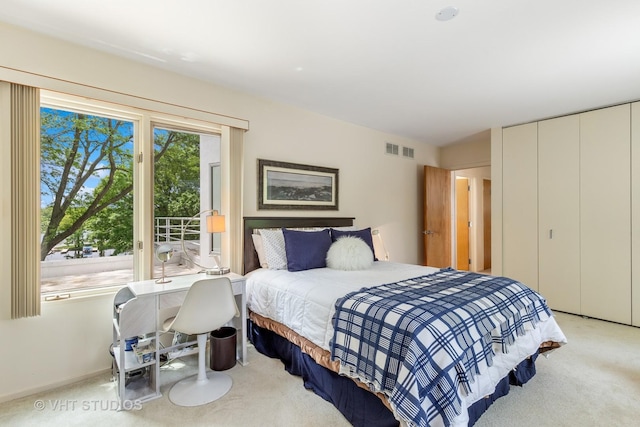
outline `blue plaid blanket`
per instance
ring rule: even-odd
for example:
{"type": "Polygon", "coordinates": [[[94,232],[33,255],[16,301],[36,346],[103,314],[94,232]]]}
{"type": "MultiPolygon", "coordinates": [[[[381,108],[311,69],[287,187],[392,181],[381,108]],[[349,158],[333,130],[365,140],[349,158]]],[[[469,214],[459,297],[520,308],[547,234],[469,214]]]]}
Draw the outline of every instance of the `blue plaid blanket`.
{"type": "Polygon", "coordinates": [[[517,281],[508,278],[444,269],[434,274],[360,290],[337,300],[331,351],[332,360],[338,360],[352,375],[365,380],[373,391],[380,391],[387,395],[398,416],[415,426],[448,425],[462,410],[461,389],[469,393],[469,385],[486,367],[491,366],[494,351],[506,352],[517,337],[552,315],[543,297],[517,281]]]}

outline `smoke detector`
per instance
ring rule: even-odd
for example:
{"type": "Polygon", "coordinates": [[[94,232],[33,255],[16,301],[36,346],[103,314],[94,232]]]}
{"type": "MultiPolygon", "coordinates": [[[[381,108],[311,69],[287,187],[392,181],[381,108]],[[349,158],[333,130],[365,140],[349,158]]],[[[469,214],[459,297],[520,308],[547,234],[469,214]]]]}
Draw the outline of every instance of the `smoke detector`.
{"type": "Polygon", "coordinates": [[[438,12],[435,16],[436,19],[440,21],[448,21],[456,17],[459,12],[458,8],[450,6],[444,8],[438,12]]]}

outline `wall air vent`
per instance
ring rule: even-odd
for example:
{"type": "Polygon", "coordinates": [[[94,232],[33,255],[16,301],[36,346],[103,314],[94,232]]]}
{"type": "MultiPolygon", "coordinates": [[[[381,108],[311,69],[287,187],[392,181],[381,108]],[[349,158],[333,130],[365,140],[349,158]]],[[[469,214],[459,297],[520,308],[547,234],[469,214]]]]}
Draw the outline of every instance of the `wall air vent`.
{"type": "Polygon", "coordinates": [[[414,158],[414,150],[413,148],[405,147],[401,147],[403,148],[402,153],[403,156],[409,158],[414,158]]]}
{"type": "Polygon", "coordinates": [[[388,142],[386,142],[386,154],[397,155],[395,156],[399,155],[399,146],[395,144],[388,142]]]}

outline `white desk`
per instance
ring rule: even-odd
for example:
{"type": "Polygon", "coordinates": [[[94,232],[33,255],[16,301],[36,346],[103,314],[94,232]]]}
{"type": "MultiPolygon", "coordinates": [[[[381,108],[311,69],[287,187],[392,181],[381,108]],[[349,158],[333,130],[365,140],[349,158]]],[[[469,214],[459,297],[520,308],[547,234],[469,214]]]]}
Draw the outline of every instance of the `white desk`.
{"type": "MultiPolygon", "coordinates": [[[[156,283],[156,279],[128,283],[128,287],[135,297],[143,297],[154,296],[156,300],[156,306],[159,312],[166,308],[176,307],[181,305],[187,292],[193,283],[199,280],[222,277],[228,277],[231,282],[234,295],[240,298],[238,305],[241,315],[241,322],[239,330],[240,340],[241,347],[238,352],[238,359],[242,365],[247,365],[247,342],[246,325],[247,321],[246,308],[245,278],[235,273],[231,273],[223,275],[207,275],[203,273],[196,274],[170,277],[171,282],[162,284],[156,283]]],[[[159,324],[165,320],[159,318],[159,324]]]]}
{"type": "Polygon", "coordinates": [[[161,397],[158,378],[160,374],[160,355],[167,353],[169,349],[160,349],[160,337],[163,323],[166,318],[176,314],[192,284],[196,281],[209,278],[226,277],[230,279],[241,315],[239,323],[235,318],[233,322],[240,336],[236,351],[236,357],[242,365],[247,365],[247,334],[246,328],[247,320],[246,307],[245,280],[243,276],[233,273],[220,276],[211,276],[202,273],[189,275],[170,277],[171,282],[162,284],[156,283],[155,279],[128,283],[127,287],[121,289],[114,298],[113,322],[113,350],[115,362],[113,373],[118,382],[117,388],[121,409],[131,409],[132,402],[141,402],[161,397]],[[132,351],[125,351],[125,338],[151,334],[155,339],[155,353],[153,359],[147,362],[138,361],[132,351]],[[127,381],[127,376],[140,372],[141,368],[146,372],[135,380],[127,381]]]}

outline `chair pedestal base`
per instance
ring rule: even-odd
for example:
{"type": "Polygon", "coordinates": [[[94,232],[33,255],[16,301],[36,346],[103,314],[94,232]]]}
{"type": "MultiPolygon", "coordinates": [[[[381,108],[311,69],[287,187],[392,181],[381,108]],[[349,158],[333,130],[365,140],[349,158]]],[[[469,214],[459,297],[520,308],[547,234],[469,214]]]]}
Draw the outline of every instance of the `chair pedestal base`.
{"type": "Polygon", "coordinates": [[[217,372],[206,372],[207,379],[198,381],[197,375],[181,380],[172,387],[169,393],[169,400],[173,403],[180,406],[197,406],[212,402],[225,395],[232,388],[232,380],[230,376],[226,374],[217,372]]]}
{"type": "Polygon", "coordinates": [[[217,372],[206,372],[205,364],[207,341],[211,331],[217,329],[238,313],[231,282],[227,276],[219,279],[198,280],[191,286],[175,319],[168,327],[176,331],[191,335],[197,333],[198,361],[198,375],[178,382],[171,389],[169,393],[169,400],[176,405],[185,406],[197,406],[212,402],[224,396],[230,389],[232,385],[232,380],[230,376],[217,372]]]}

